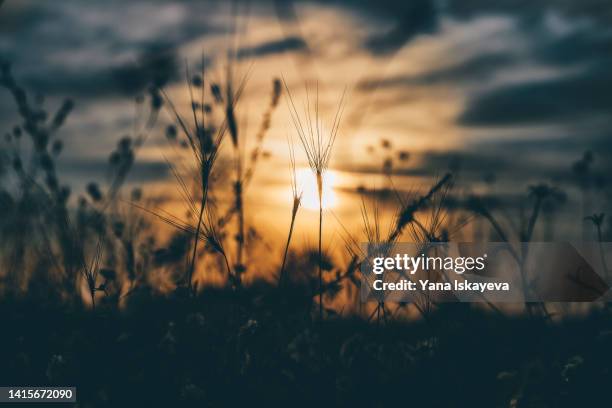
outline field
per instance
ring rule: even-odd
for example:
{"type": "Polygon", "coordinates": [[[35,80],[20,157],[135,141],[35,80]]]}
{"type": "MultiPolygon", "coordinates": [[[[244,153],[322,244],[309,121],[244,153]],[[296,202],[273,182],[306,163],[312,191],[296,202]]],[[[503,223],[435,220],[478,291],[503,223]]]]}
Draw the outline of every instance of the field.
{"type": "MultiPolygon", "coordinates": [[[[612,237],[609,141],[604,128],[578,142],[567,137],[547,139],[526,131],[541,109],[546,119],[576,131],[599,127],[607,95],[569,111],[564,97],[520,110],[511,99],[523,88],[469,105],[461,114],[435,85],[443,75],[467,75],[466,71],[433,69],[420,80],[416,73],[342,84],[344,48],[328,46],[337,65],[301,81],[269,68],[255,72],[247,59],[293,52],[310,58],[312,50],[298,37],[286,35],[285,41],[238,47],[220,58],[221,51],[198,49],[199,57],[178,62],[176,50],[145,53],[137,62],[112,71],[112,82],[81,83],[77,71],[56,83],[77,83],[76,97],[60,95],[44,81],[32,80],[32,69],[0,46],[0,119],[0,385],[76,386],[78,407],[201,406],[387,406],[398,404],[422,407],[550,407],[607,406],[612,375],[612,315],[607,302],[439,303],[429,292],[451,285],[434,279],[413,302],[392,302],[380,297],[365,302],[359,292],[367,281],[360,269],[371,260],[362,243],[374,244],[384,251],[397,244],[496,243],[504,244],[525,288],[544,275],[544,267],[529,276],[523,272],[530,258],[527,243],[589,241],[603,272],[596,282],[575,282],[584,291],[602,295],[612,286],[607,249],[612,237]],[[478,120],[495,122],[496,140],[482,142],[482,133],[465,131],[478,120]],[[407,102],[395,98],[406,84],[420,87],[407,102]],[[120,83],[120,95],[106,96],[106,85],[120,83]],[[370,110],[378,128],[360,127],[370,110]],[[595,110],[593,122],[581,129],[587,108],[595,110]],[[443,121],[453,111],[461,131],[443,121]],[[505,114],[516,116],[517,128],[510,128],[505,114]],[[392,87],[387,99],[370,96],[392,87]],[[538,151],[520,147],[527,141],[542,148],[538,151]]],[[[594,81],[541,89],[527,99],[556,92],[591,92],[594,81]]],[[[427,36],[412,49],[427,66],[429,52],[446,52],[427,36]]],[[[373,40],[362,45],[377,58],[391,51],[373,40]]],[[[333,10],[319,5],[307,10],[333,22],[333,10]]],[[[242,35],[238,9],[230,13],[232,29],[242,35]]],[[[444,21],[440,29],[446,37],[459,27],[444,21]]],[[[465,79],[453,89],[468,93],[466,84],[479,81],[465,79]]],[[[356,52],[354,66],[366,65],[365,56],[356,52]]],[[[161,13],[171,21],[180,6],[161,13]]],[[[570,30],[551,17],[556,31],[570,30]]],[[[559,264],[547,259],[549,276],[559,264]]],[[[556,130],[548,121],[537,132],[556,130]]],[[[298,70],[313,69],[301,58],[298,70]]],[[[67,52],[77,62],[88,58],[67,52]]]]}

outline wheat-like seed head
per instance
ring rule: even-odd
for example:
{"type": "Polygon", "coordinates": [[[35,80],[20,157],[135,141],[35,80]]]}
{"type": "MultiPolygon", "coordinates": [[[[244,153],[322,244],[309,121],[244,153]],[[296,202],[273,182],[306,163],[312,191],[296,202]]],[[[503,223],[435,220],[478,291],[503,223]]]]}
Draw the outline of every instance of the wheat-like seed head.
{"type": "Polygon", "coordinates": [[[320,117],[318,84],[317,84],[314,104],[311,106],[309,91],[306,85],[306,98],[303,117],[299,114],[288,86],[283,77],[283,83],[285,87],[287,95],[287,103],[293,124],[306,154],[309,165],[316,178],[320,202],[322,200],[323,182],[323,174],[327,170],[331,156],[332,148],[338,133],[343,112],[346,89],[343,92],[336,112],[330,128],[325,135],[323,128],[323,122],[320,117]]]}

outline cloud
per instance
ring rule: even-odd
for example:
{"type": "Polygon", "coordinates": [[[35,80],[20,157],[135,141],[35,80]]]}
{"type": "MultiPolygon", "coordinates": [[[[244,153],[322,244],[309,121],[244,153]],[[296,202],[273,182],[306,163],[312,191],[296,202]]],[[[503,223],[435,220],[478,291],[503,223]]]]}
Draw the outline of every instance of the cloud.
{"type": "Polygon", "coordinates": [[[546,80],[529,82],[501,87],[473,98],[458,119],[459,124],[471,126],[512,126],[540,124],[554,122],[567,122],[607,113],[612,105],[612,71],[610,66],[604,65],[598,65],[573,75],[546,80]]]}
{"type": "Polygon", "coordinates": [[[577,19],[587,18],[603,26],[609,25],[612,21],[612,11],[607,0],[550,0],[528,1],[506,0],[451,0],[444,3],[443,11],[456,18],[469,19],[480,15],[501,14],[515,16],[523,25],[538,24],[547,13],[554,12],[566,18],[577,19]]]}
{"type": "Polygon", "coordinates": [[[285,30],[294,30],[298,25],[299,21],[298,4],[313,4],[339,7],[362,16],[370,22],[376,22],[377,32],[366,37],[361,43],[361,47],[376,55],[387,55],[396,51],[420,34],[435,32],[438,24],[438,14],[435,0],[412,0],[408,1],[402,0],[274,0],[276,14],[281,23],[285,24],[285,30]]]}
{"type": "MultiPolygon", "coordinates": [[[[506,170],[515,176],[534,174],[556,180],[567,180],[571,175],[567,167],[586,150],[594,150],[603,159],[600,163],[607,169],[609,165],[607,160],[612,156],[612,143],[609,137],[610,127],[606,119],[612,102],[612,58],[609,54],[612,44],[612,32],[591,22],[575,22],[566,19],[558,23],[561,27],[551,28],[547,22],[540,20],[541,26],[517,26],[522,40],[527,40],[525,52],[507,56],[517,69],[503,70],[501,77],[514,73],[518,75],[509,82],[495,82],[479,90],[467,91],[468,98],[464,110],[456,120],[459,125],[471,127],[474,131],[478,127],[489,128],[491,137],[489,141],[478,141],[478,148],[485,154],[500,154],[514,158],[514,167],[506,170]],[[522,65],[545,69],[555,74],[520,81],[522,65]],[[521,155],[528,150],[531,157],[539,157],[538,162],[530,163],[521,155]],[[515,132],[515,137],[494,137],[515,132]]],[[[476,66],[465,70],[476,73],[476,66]]]]}
{"type": "Polygon", "coordinates": [[[606,168],[612,167],[610,159],[612,155],[612,142],[607,131],[601,126],[594,126],[589,129],[585,128],[574,130],[561,130],[557,133],[551,131],[537,138],[503,140],[479,144],[481,154],[488,155],[490,151],[502,152],[512,158],[512,162],[516,168],[522,152],[528,151],[532,153],[532,157],[539,155],[554,155],[565,158],[561,166],[565,166],[581,157],[584,151],[589,150],[597,152],[596,156],[602,158],[606,168]]]}
{"type": "Polygon", "coordinates": [[[587,19],[602,28],[612,25],[612,10],[606,0],[568,0],[564,1],[554,0],[547,0],[532,2],[518,2],[514,0],[450,0],[443,2],[431,0],[415,0],[411,1],[393,0],[340,0],[336,2],[350,9],[360,11],[368,17],[381,17],[388,25],[386,32],[371,35],[361,45],[375,55],[385,55],[395,52],[419,35],[436,33],[440,26],[440,21],[445,16],[460,20],[470,20],[481,16],[494,15],[502,15],[512,17],[526,30],[541,25],[544,19],[552,13],[559,15],[566,19],[572,20],[587,19]]]}
{"type": "Polygon", "coordinates": [[[215,20],[202,18],[201,4],[189,4],[155,3],[136,1],[125,4],[114,2],[65,3],[29,2],[7,3],[0,13],[0,59],[12,62],[17,79],[28,87],[42,93],[78,96],[105,97],[139,92],[151,82],[164,82],[176,77],[178,49],[191,41],[209,35],[223,33],[228,30],[215,20]]]}
{"type": "MultiPolygon", "coordinates": [[[[521,28],[520,34],[529,40],[528,47],[524,55],[514,57],[532,66],[544,68],[558,73],[551,77],[501,84],[486,91],[472,95],[468,100],[465,110],[458,118],[458,124],[470,126],[525,126],[555,123],[560,124],[569,124],[578,120],[595,119],[607,113],[612,105],[612,57],[609,52],[612,48],[612,31],[590,22],[574,22],[569,19],[561,19],[555,16],[552,24],[550,15],[547,19],[539,19],[540,25],[521,28]]],[[[476,67],[471,67],[474,73],[476,67]]]]}
{"type": "Polygon", "coordinates": [[[142,54],[136,63],[124,65],[110,70],[110,76],[117,85],[117,89],[129,94],[133,94],[141,91],[148,85],[152,84],[159,87],[163,86],[171,80],[178,78],[179,65],[177,56],[175,50],[148,50],[142,54]]]}
{"type": "Polygon", "coordinates": [[[64,67],[47,68],[42,72],[34,71],[25,76],[23,80],[27,88],[46,95],[73,96],[99,98],[117,96],[135,95],[143,91],[150,85],[162,86],[177,78],[180,69],[175,49],[147,49],[135,61],[105,67],[82,69],[68,66],[64,67]]]}
{"type": "Polygon", "coordinates": [[[285,38],[264,43],[251,47],[241,48],[237,54],[238,58],[257,57],[262,57],[279,54],[292,51],[302,51],[307,49],[307,44],[302,38],[295,36],[285,38]]]}
{"type": "Polygon", "coordinates": [[[374,54],[381,55],[392,53],[403,46],[417,35],[425,33],[433,33],[437,29],[438,19],[438,15],[433,1],[429,0],[413,0],[415,1],[397,2],[381,2],[381,6],[388,5],[391,19],[388,29],[383,34],[376,34],[367,38],[363,44],[364,47],[374,54]]]}
{"type": "MultiPolygon", "coordinates": [[[[76,180],[69,180],[77,183],[89,180],[102,180],[108,173],[109,168],[108,161],[104,158],[91,158],[86,160],[73,158],[60,159],[57,164],[59,172],[65,176],[76,180]]],[[[167,162],[162,161],[136,161],[133,166],[128,177],[128,181],[136,183],[148,182],[164,180],[170,178],[170,173],[167,162]]]]}
{"type": "Polygon", "coordinates": [[[35,26],[45,22],[48,19],[57,17],[57,13],[53,9],[45,7],[29,7],[12,2],[5,5],[3,0],[0,0],[0,33],[13,34],[19,32],[24,32],[35,26]]]}
{"type": "Polygon", "coordinates": [[[587,29],[578,29],[561,36],[546,41],[542,41],[540,45],[536,46],[534,53],[535,58],[545,63],[559,65],[574,65],[582,63],[586,63],[601,62],[606,63],[611,58],[610,53],[612,49],[612,33],[609,31],[602,31],[591,27],[587,29]]]}
{"type": "Polygon", "coordinates": [[[379,79],[368,79],[361,82],[358,86],[360,90],[368,91],[377,88],[392,88],[417,85],[433,85],[443,83],[461,83],[477,81],[482,81],[490,78],[500,69],[506,68],[516,62],[516,58],[508,53],[489,53],[485,54],[481,54],[451,66],[427,71],[421,74],[411,75],[400,75],[392,77],[379,79]]]}

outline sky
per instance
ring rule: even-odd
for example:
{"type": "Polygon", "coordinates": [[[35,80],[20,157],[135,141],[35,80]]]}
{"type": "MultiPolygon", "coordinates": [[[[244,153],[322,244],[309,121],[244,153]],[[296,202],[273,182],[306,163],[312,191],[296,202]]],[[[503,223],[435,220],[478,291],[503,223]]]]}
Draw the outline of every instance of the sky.
{"type": "MultiPolygon", "coordinates": [[[[321,113],[330,124],[343,91],[347,90],[344,115],[331,165],[342,179],[354,184],[365,183],[357,175],[379,170],[386,153],[380,142],[387,139],[396,151],[408,152],[411,159],[395,164],[397,174],[433,176],[461,166],[472,180],[471,189],[489,172],[517,189],[536,181],[562,182],[571,176],[571,165],[587,150],[593,151],[601,173],[607,173],[612,153],[610,110],[612,100],[612,9],[606,1],[412,0],[253,1],[249,2],[207,1],[6,1],[0,7],[0,59],[10,63],[17,79],[33,92],[43,94],[48,105],[58,107],[64,97],[74,99],[75,109],[61,132],[66,146],[62,166],[72,178],[98,177],[117,141],[131,129],[134,119],[134,98],[145,91],[152,78],[162,75],[165,89],[183,111],[189,106],[184,77],[185,65],[197,69],[204,54],[206,68],[213,78],[221,78],[229,49],[238,57],[238,75],[248,75],[247,87],[237,113],[247,136],[255,133],[268,102],[273,78],[284,78],[297,101],[304,101],[308,87],[318,83],[321,113]]],[[[281,102],[273,117],[264,148],[272,155],[268,168],[257,175],[260,185],[273,186],[287,181],[287,150],[286,137],[293,132],[286,105],[281,102]]],[[[164,125],[170,117],[163,111],[158,124],[139,156],[137,175],[147,182],[169,177],[165,162],[164,125]]],[[[0,90],[0,127],[10,129],[16,124],[15,109],[7,91],[0,90]]]]}

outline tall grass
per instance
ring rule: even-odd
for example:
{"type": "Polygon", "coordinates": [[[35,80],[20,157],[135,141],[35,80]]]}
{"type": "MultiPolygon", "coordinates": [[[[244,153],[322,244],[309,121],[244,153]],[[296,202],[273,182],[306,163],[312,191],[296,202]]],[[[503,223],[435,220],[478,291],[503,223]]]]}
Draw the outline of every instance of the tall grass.
{"type": "MultiPolygon", "coordinates": [[[[25,269],[57,272],[54,281],[38,280],[80,294],[87,301],[89,297],[93,308],[99,307],[100,291],[107,292],[109,282],[122,272],[129,282],[131,291],[136,282],[147,283],[144,277],[162,264],[150,260],[172,251],[172,241],[163,249],[152,239],[142,246],[147,222],[134,219],[134,213],[120,214],[120,189],[133,166],[137,149],[145,142],[152,120],[128,137],[121,138],[109,159],[109,185],[106,189],[90,182],[75,211],[70,206],[70,188],[62,183],[56,169],[63,145],[59,132],[74,104],[68,100],[50,114],[15,81],[7,67],[1,67],[0,84],[9,91],[16,103],[21,123],[5,135],[7,150],[0,153],[6,159],[0,170],[11,173],[12,179],[0,188],[0,207],[4,216],[0,221],[3,236],[2,249],[8,248],[8,284],[25,289],[29,283],[25,269]],[[94,245],[97,241],[95,253],[88,264],[86,254],[94,245]],[[25,141],[32,148],[29,156],[23,154],[25,141]]],[[[181,195],[187,203],[190,219],[185,221],[164,212],[150,210],[140,198],[131,197],[132,203],[177,229],[186,239],[186,251],[180,252],[180,261],[173,264],[172,285],[187,286],[192,295],[196,293],[201,259],[213,252],[218,266],[213,270],[227,276],[227,281],[234,288],[242,287],[249,247],[245,236],[249,226],[245,214],[245,192],[262,154],[264,138],[270,127],[271,116],[278,102],[283,84],[275,79],[260,125],[254,134],[255,146],[248,161],[244,154],[248,130],[239,124],[238,103],[247,79],[237,84],[228,73],[226,82],[220,85],[210,81],[203,69],[194,75],[185,67],[186,86],[189,93],[190,110],[186,115],[163,89],[158,91],[161,99],[151,103],[159,108],[164,105],[173,123],[168,129],[168,138],[178,138],[195,163],[196,175],[188,178],[179,168],[180,161],[168,162],[181,195]],[[216,218],[217,209],[215,175],[225,170],[219,154],[228,134],[231,139],[232,174],[228,177],[233,197],[228,213],[236,219],[236,234],[228,238],[224,217],[216,218]],[[213,109],[223,110],[220,115],[214,115],[213,109]]],[[[324,184],[342,119],[345,95],[341,97],[330,127],[324,127],[319,104],[318,87],[313,99],[307,87],[304,111],[299,109],[285,81],[290,117],[317,184],[318,211],[317,248],[307,262],[292,264],[289,254],[302,198],[297,185],[294,145],[289,142],[289,153],[293,199],[290,224],[283,250],[277,286],[282,288],[287,280],[303,271],[313,277],[316,257],[317,290],[308,297],[311,306],[318,298],[319,320],[324,318],[324,296],[337,291],[341,282],[354,279],[361,256],[349,251],[351,257],[345,269],[325,266],[329,257],[323,252],[324,184]]],[[[441,213],[443,199],[454,178],[448,173],[423,194],[401,202],[388,233],[383,235],[376,205],[372,212],[362,201],[363,236],[370,242],[393,243],[405,236],[424,244],[449,240],[448,223],[441,213]],[[425,221],[419,212],[432,208],[431,218],[425,221]]],[[[526,209],[520,228],[506,228],[484,201],[474,197],[468,204],[469,210],[487,219],[499,239],[505,242],[518,265],[522,265],[527,257],[526,250],[518,247],[517,242],[530,242],[538,238],[539,224],[547,202],[562,200],[561,192],[547,184],[530,185],[522,206],[526,209]]],[[[573,171],[589,181],[594,177],[589,154],[573,171]]],[[[378,323],[392,315],[390,305],[381,300],[373,311],[378,323]]],[[[595,226],[600,246],[604,235],[603,213],[587,217],[595,226]]],[[[385,159],[382,172],[389,177],[393,169],[390,142],[384,142],[385,159]]],[[[433,304],[425,297],[415,305],[423,315],[427,315],[433,304]]],[[[526,286],[529,277],[522,276],[526,286]]],[[[542,313],[548,315],[543,304],[542,313]]]]}
{"type": "MultiPolygon", "coordinates": [[[[165,91],[161,91],[166,103],[176,125],[180,129],[195,162],[197,171],[197,179],[199,187],[199,197],[197,201],[188,190],[187,183],[177,171],[173,171],[183,196],[191,209],[197,212],[196,225],[189,229],[193,232],[193,245],[186,277],[186,283],[189,290],[193,293],[193,276],[196,266],[198,242],[201,238],[205,214],[211,186],[211,179],[215,164],[224,138],[228,129],[231,129],[233,125],[225,121],[218,127],[214,127],[206,101],[207,97],[206,93],[207,87],[211,86],[211,93],[215,94],[214,85],[209,83],[205,75],[205,62],[202,56],[202,66],[200,74],[192,77],[187,65],[185,69],[186,83],[189,91],[191,112],[191,123],[181,115],[172,100],[165,91]],[[194,86],[199,92],[198,96],[194,91],[194,86]]],[[[235,94],[229,93],[228,104],[235,105],[244,87],[243,83],[235,94]]],[[[226,257],[225,251],[223,252],[224,260],[226,257]]],[[[230,88],[229,92],[233,92],[230,88]]]]}
{"type": "Polygon", "coordinates": [[[96,246],[95,252],[93,256],[89,265],[84,265],[82,269],[82,273],[86,283],[90,296],[93,310],[97,309],[96,308],[96,295],[97,291],[105,289],[102,287],[98,287],[97,284],[98,275],[100,270],[100,263],[102,255],[102,248],[101,241],[99,241],[96,246]]]}
{"type": "Polygon", "coordinates": [[[290,244],[294,229],[295,222],[301,202],[302,192],[298,191],[294,147],[293,149],[292,141],[288,140],[288,144],[291,172],[292,204],[291,220],[287,239],[284,251],[279,277],[279,285],[282,285],[284,282],[286,261],[290,244]]]}
{"type": "Polygon", "coordinates": [[[300,117],[290,91],[286,82],[284,82],[291,119],[302,145],[310,167],[315,177],[317,186],[319,207],[318,249],[319,259],[318,265],[319,291],[319,319],[323,319],[323,288],[322,265],[322,237],[323,215],[323,187],[324,177],[329,165],[333,146],[339,131],[344,105],[346,89],[342,94],[330,128],[324,130],[319,108],[319,102],[318,83],[314,102],[311,106],[307,85],[306,89],[306,99],[304,116],[300,117]]]}
{"type": "Polygon", "coordinates": [[[244,156],[244,151],[247,141],[245,127],[240,126],[236,110],[236,104],[249,76],[248,72],[243,77],[239,86],[239,91],[234,94],[234,74],[232,68],[234,61],[230,60],[227,67],[224,88],[226,97],[217,99],[223,101],[225,117],[232,144],[234,178],[232,191],[234,196],[233,205],[230,209],[228,218],[235,214],[237,221],[237,226],[234,238],[236,245],[236,262],[234,266],[234,272],[237,284],[241,286],[242,276],[247,270],[246,263],[244,259],[246,240],[246,227],[244,194],[249,183],[252,179],[261,154],[265,137],[269,129],[272,115],[277,106],[281,91],[280,82],[275,78],[272,83],[272,91],[269,104],[263,114],[261,123],[255,135],[255,146],[252,151],[248,163],[244,156]]]}
{"type": "MultiPolygon", "coordinates": [[[[524,293],[526,298],[530,297],[532,281],[526,276],[525,269],[525,263],[529,255],[529,243],[533,241],[538,221],[539,220],[542,208],[545,202],[555,202],[560,203],[565,201],[565,194],[562,190],[544,183],[535,184],[527,187],[528,194],[527,198],[533,200],[533,206],[530,214],[526,222],[516,232],[509,228],[504,228],[501,223],[488,207],[486,202],[480,198],[473,196],[468,200],[467,207],[476,214],[481,216],[487,220],[502,242],[507,244],[506,249],[516,263],[519,271],[524,293]]],[[[525,309],[530,316],[541,316],[547,319],[551,317],[547,309],[546,304],[542,302],[529,302],[525,301],[524,305],[525,309]]]]}
{"type": "Polygon", "coordinates": [[[596,229],[596,235],[599,248],[600,257],[604,271],[604,276],[607,283],[609,276],[609,271],[603,246],[603,237],[602,228],[605,218],[605,213],[600,213],[598,214],[593,214],[589,216],[585,217],[585,221],[590,221],[596,229]]]}
{"type": "MultiPolygon", "coordinates": [[[[13,172],[5,175],[0,191],[2,207],[8,211],[0,225],[1,233],[14,238],[7,239],[11,246],[11,264],[8,268],[9,276],[16,270],[22,276],[17,280],[28,281],[28,267],[46,271],[47,294],[58,288],[62,298],[77,298],[83,286],[81,279],[85,280],[89,291],[100,287],[89,271],[91,266],[85,265],[85,248],[89,241],[101,242],[102,247],[110,246],[113,241],[112,227],[122,222],[118,209],[118,196],[135,159],[136,151],[144,142],[155,121],[160,104],[152,101],[149,111],[144,107],[145,97],[138,97],[136,103],[137,109],[133,134],[121,138],[116,149],[109,157],[108,187],[104,191],[94,182],[87,183],[87,195],[78,196],[79,207],[75,217],[71,204],[72,192],[70,186],[64,183],[57,169],[64,147],[60,131],[68,119],[75,105],[72,100],[65,100],[55,112],[48,112],[43,96],[33,96],[15,80],[9,64],[0,63],[0,86],[8,90],[15,102],[20,122],[4,140],[7,144],[8,156],[13,172]],[[141,126],[135,123],[148,114],[146,124],[141,126]],[[37,256],[30,256],[30,251],[37,256]]],[[[108,256],[105,261],[114,262],[117,258],[108,256]]]]}

